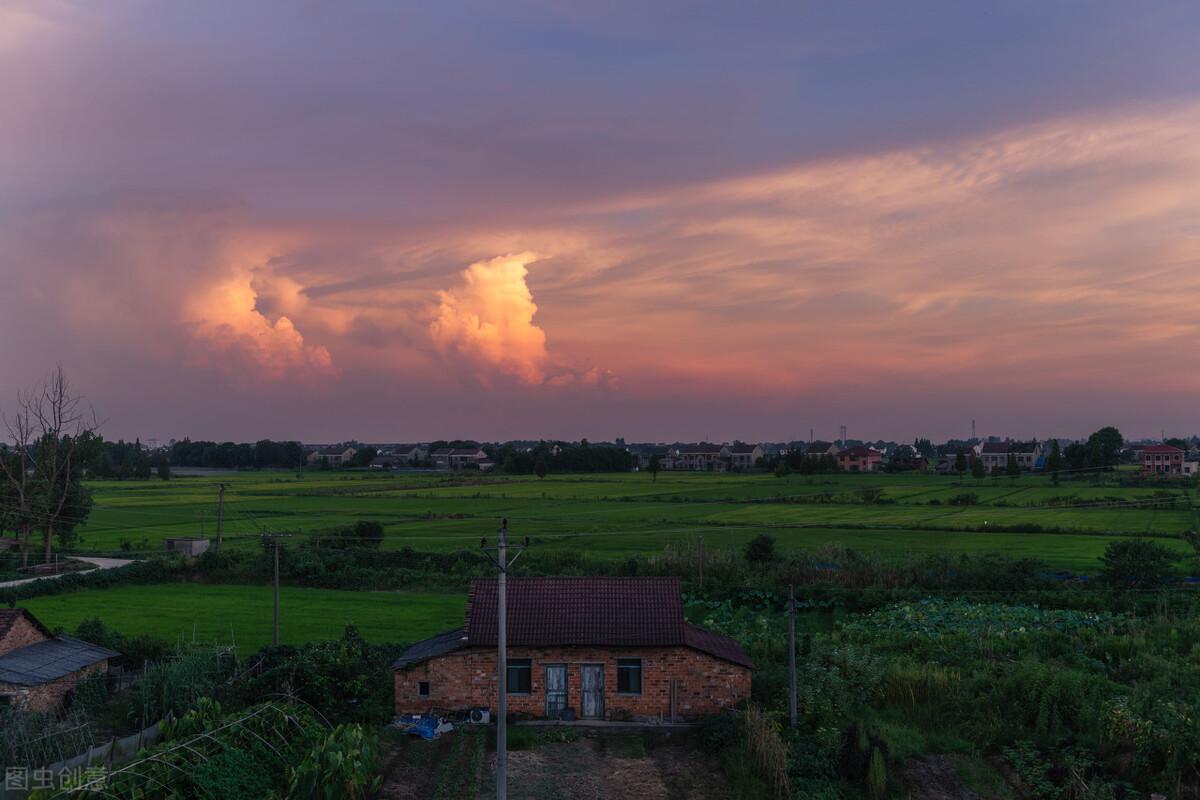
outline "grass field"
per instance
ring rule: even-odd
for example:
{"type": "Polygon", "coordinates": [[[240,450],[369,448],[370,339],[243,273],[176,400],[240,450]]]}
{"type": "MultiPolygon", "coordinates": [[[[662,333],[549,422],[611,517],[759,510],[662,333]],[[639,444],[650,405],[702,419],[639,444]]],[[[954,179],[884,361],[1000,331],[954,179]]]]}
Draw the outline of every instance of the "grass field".
{"type": "Polygon", "coordinates": [[[914,474],[793,476],[660,473],[656,482],[646,473],[525,477],[317,472],[304,474],[264,472],[159,481],[93,482],[95,505],[78,546],[81,551],[158,551],[165,537],[215,534],[217,483],[227,483],[224,529],[228,547],[255,547],[257,534],[264,530],[309,533],[372,518],[386,525],[385,547],[441,551],[475,547],[480,535],[492,535],[501,516],[510,518],[513,536],[530,536],[539,548],[583,550],[600,559],[620,559],[636,553],[659,553],[665,544],[704,535],[706,547],[738,546],[767,529],[784,549],[817,549],[829,543],[895,556],[933,552],[970,553],[993,552],[1042,557],[1053,566],[1084,571],[1093,569],[1108,540],[1115,536],[1151,535],[1187,553],[1178,533],[1196,527],[1195,492],[1151,487],[1120,487],[1110,475],[1108,485],[1067,481],[1057,488],[1044,476],[977,480],[914,474]],[[997,527],[1037,526],[1054,532],[1000,532],[997,527]],[[977,496],[975,505],[956,505],[951,502],[963,493],[977,496]],[[866,501],[864,487],[882,490],[881,502],[866,501]]]}
{"type": "MultiPolygon", "coordinates": [[[[272,642],[273,600],[271,587],[192,584],[165,584],[94,590],[31,599],[21,603],[47,625],[72,631],[81,621],[98,616],[109,626],[127,634],[149,634],[170,641],[235,643],[244,655],[272,642]]],[[[462,624],[465,603],[464,594],[364,592],[285,587],[281,589],[281,642],[291,644],[337,638],[351,622],[368,641],[402,643],[415,641],[462,624]]]]}

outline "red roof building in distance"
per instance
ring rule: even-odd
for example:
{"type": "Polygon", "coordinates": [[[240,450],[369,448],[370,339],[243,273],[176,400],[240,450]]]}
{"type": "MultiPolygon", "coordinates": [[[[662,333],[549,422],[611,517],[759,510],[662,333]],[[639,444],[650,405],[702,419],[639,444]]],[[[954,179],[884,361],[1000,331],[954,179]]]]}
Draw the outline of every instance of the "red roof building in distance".
{"type": "Polygon", "coordinates": [[[836,461],[840,469],[851,472],[872,472],[877,471],[881,468],[883,457],[882,453],[866,446],[856,446],[838,452],[835,456],[836,461]]]}
{"type": "Polygon", "coordinates": [[[1177,447],[1165,444],[1157,444],[1142,448],[1142,472],[1148,474],[1183,474],[1184,451],[1177,447]]]}
{"type": "MultiPolygon", "coordinates": [[[[676,719],[714,713],[748,699],[753,663],[736,641],[686,622],[678,578],[545,577],[507,580],[508,705],[511,712],[559,719],[569,709],[583,719],[676,719]]],[[[396,713],[494,708],[497,696],[497,580],[477,578],[471,582],[463,627],[411,645],[394,664],[396,713]]]]}

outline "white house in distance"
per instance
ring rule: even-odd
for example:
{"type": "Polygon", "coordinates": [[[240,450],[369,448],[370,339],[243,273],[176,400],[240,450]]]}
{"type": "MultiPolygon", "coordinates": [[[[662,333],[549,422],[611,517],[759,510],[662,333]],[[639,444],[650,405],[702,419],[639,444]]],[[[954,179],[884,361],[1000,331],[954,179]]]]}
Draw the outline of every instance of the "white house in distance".
{"type": "Polygon", "coordinates": [[[435,468],[453,470],[462,470],[471,463],[483,470],[490,468],[493,464],[482,449],[475,447],[473,448],[440,448],[429,454],[435,468]]]}
{"type": "Polygon", "coordinates": [[[736,471],[747,471],[753,469],[765,453],[760,445],[737,442],[728,448],[730,461],[732,469],[736,471]]]}
{"type": "Polygon", "coordinates": [[[319,446],[308,455],[308,462],[312,464],[327,463],[331,466],[339,466],[349,462],[357,452],[355,448],[343,445],[319,446]]]}

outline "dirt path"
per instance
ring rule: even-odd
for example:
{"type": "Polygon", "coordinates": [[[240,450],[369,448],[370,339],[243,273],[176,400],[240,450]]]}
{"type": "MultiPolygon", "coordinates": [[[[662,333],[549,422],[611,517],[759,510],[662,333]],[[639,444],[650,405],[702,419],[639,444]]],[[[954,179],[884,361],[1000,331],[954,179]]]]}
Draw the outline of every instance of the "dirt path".
{"type": "MultiPolygon", "coordinates": [[[[725,800],[729,795],[721,771],[683,738],[633,735],[585,736],[574,742],[546,744],[528,750],[509,753],[509,796],[515,800],[705,800],[725,800]]],[[[494,796],[493,755],[485,765],[479,799],[494,796]]]]}
{"type": "MultiPolygon", "coordinates": [[[[99,570],[114,569],[134,562],[130,559],[122,559],[98,557],[91,557],[71,556],[71,560],[80,561],[92,564],[99,570]]],[[[53,575],[48,575],[10,581],[0,582],[0,588],[16,586],[39,580],[55,579],[67,574],[77,574],[73,572],[63,572],[53,575]]]]}

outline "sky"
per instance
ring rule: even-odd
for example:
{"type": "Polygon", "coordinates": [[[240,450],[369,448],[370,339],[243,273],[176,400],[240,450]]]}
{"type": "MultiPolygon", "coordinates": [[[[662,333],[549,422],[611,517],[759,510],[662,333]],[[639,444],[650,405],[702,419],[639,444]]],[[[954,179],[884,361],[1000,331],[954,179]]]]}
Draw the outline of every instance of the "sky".
{"type": "Polygon", "coordinates": [[[1193,2],[609,2],[206,2],[0,0],[0,411],[59,363],[97,411],[105,437],[405,441],[443,438],[665,441],[831,439],[843,423],[852,438],[905,440],[980,435],[1079,436],[1111,423],[1131,437],[1200,434],[1200,5],[1193,2]]]}

